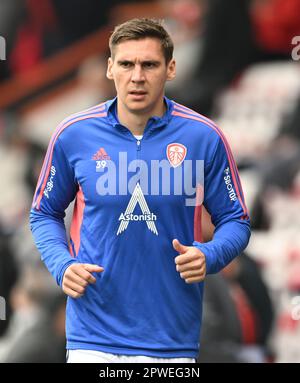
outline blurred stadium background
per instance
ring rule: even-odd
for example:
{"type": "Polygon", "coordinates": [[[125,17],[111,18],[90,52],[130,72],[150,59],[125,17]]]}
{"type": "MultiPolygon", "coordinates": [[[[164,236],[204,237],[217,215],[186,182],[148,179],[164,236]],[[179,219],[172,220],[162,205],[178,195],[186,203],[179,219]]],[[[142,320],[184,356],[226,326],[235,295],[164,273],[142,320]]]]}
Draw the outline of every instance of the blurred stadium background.
{"type": "MultiPolygon", "coordinates": [[[[208,278],[204,308],[201,361],[256,362],[300,362],[300,46],[300,36],[300,4],[300,0],[161,0],[154,1],[43,0],[0,0],[0,36],[5,38],[6,60],[0,60],[0,296],[6,300],[5,320],[0,320],[0,362],[64,362],[64,298],[41,262],[28,226],[28,214],[36,182],[50,136],[59,122],[68,115],[115,96],[113,85],[104,77],[108,51],[107,40],[115,24],[134,17],[161,17],[174,40],[178,71],[176,81],[168,84],[167,95],[215,120],[224,131],[231,145],[239,168],[252,221],[253,232],[247,252],[220,275],[208,278]]],[[[202,219],[209,223],[209,216],[202,219]]]]}

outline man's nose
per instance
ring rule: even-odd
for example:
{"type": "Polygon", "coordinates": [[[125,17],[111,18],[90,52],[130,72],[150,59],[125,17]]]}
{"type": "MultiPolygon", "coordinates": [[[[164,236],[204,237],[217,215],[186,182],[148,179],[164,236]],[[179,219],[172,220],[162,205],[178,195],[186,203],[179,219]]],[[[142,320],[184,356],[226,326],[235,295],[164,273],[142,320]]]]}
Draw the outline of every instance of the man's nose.
{"type": "Polygon", "coordinates": [[[143,70],[141,66],[139,65],[135,65],[133,71],[132,70],[132,75],[131,80],[134,82],[143,82],[145,80],[143,70]]]}

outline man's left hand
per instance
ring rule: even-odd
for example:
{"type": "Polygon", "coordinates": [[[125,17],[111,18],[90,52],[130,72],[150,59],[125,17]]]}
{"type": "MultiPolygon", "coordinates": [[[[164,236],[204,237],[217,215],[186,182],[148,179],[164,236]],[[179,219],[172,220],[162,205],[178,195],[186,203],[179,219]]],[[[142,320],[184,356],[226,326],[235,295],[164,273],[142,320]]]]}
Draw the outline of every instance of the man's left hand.
{"type": "Polygon", "coordinates": [[[203,281],[206,275],[206,261],[205,256],[200,250],[193,246],[187,246],[183,245],[175,238],[172,243],[175,250],[180,254],[175,259],[176,266],[176,270],[180,273],[180,277],[184,279],[186,283],[195,283],[203,281]]]}

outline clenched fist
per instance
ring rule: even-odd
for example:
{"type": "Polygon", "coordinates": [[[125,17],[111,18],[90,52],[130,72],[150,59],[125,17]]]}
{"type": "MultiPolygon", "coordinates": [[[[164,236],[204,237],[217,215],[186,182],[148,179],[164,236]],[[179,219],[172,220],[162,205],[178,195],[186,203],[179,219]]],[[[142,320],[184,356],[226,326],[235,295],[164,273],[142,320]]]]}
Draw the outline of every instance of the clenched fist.
{"type": "Polygon", "coordinates": [[[176,270],[180,273],[180,277],[184,279],[187,284],[194,283],[203,281],[206,275],[206,261],[205,256],[200,250],[193,246],[185,246],[180,243],[177,239],[174,239],[172,243],[175,250],[180,254],[175,259],[176,266],[176,270]]]}
{"type": "Polygon", "coordinates": [[[104,268],[97,265],[92,264],[88,264],[72,263],[66,270],[64,274],[62,286],[63,291],[68,295],[73,298],[79,298],[83,295],[88,284],[93,284],[96,282],[96,278],[91,274],[94,272],[98,273],[103,272],[104,268]]]}

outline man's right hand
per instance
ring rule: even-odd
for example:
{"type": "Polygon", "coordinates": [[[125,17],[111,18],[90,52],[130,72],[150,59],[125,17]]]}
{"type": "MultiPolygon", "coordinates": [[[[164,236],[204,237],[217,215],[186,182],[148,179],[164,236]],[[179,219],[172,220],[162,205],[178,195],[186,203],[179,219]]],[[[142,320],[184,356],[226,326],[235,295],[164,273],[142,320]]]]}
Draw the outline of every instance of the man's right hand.
{"type": "Polygon", "coordinates": [[[96,278],[92,275],[93,271],[98,273],[104,271],[103,267],[96,265],[92,264],[88,264],[72,263],[66,270],[64,274],[62,286],[63,291],[68,295],[73,298],[77,298],[82,297],[88,284],[93,284],[96,282],[96,278]]]}

